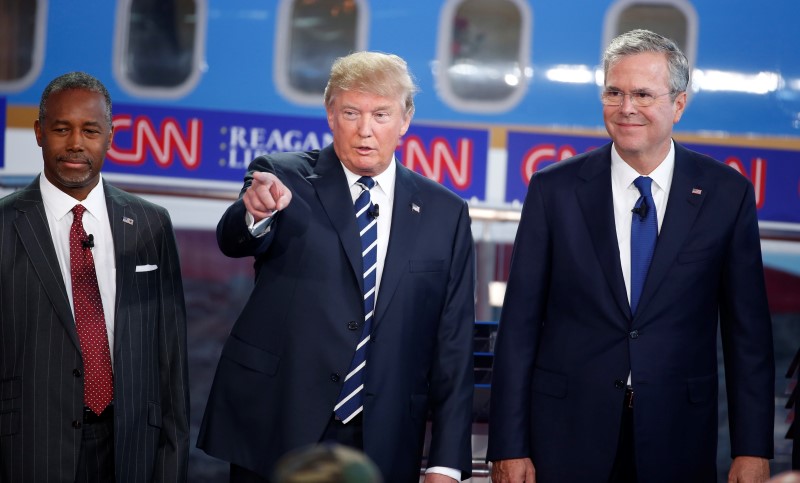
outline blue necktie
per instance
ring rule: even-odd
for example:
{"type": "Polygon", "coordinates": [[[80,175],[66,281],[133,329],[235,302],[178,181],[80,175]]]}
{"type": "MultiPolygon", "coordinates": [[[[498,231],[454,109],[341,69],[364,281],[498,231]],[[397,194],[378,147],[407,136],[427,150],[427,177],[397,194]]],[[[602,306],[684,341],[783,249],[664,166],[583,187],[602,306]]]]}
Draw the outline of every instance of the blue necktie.
{"type": "Polygon", "coordinates": [[[651,191],[652,178],[640,176],[634,182],[641,195],[637,201],[633,210],[631,232],[631,285],[630,304],[632,314],[636,314],[636,311],[652,258],[658,234],[656,208],[651,191]]]}
{"type": "Polygon", "coordinates": [[[355,211],[361,239],[363,266],[363,280],[364,284],[363,299],[365,317],[361,336],[334,410],[336,417],[346,424],[363,410],[363,388],[367,351],[369,344],[374,311],[376,288],[377,264],[377,217],[374,213],[369,190],[376,184],[371,177],[361,177],[357,183],[363,190],[355,202],[355,211]]]}

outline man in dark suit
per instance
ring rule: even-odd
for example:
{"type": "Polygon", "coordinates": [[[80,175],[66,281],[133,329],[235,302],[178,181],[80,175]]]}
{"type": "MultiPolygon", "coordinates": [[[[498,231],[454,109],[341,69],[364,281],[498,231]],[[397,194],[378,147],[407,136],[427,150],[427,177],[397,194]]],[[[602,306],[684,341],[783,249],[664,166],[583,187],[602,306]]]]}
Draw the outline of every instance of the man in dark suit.
{"type": "Polygon", "coordinates": [[[230,257],[255,257],[256,284],[224,347],[207,405],[197,445],[209,454],[231,462],[231,481],[266,481],[277,459],[290,449],[330,439],[362,450],[378,465],[386,482],[418,481],[427,416],[432,427],[427,482],[466,478],[471,472],[472,338],[474,319],[473,245],[467,204],[451,191],[395,162],[394,151],[412,119],[415,87],[403,59],[393,55],[361,51],[335,61],[325,94],[325,105],[334,143],[319,151],[270,155],[252,161],[240,198],[224,215],[216,229],[221,250],[230,257]]]}
{"type": "Polygon", "coordinates": [[[97,78],[75,71],[56,78],[44,89],[34,130],[44,158],[44,172],[28,186],[0,200],[0,460],[0,482],[108,482],[185,481],[188,457],[188,393],[184,299],[176,245],[170,219],[165,210],[101,181],[100,171],[113,134],[110,97],[97,78]]]}
{"type": "Polygon", "coordinates": [[[493,482],[716,482],[717,402],[717,326],[721,330],[725,360],[732,457],[729,482],[766,481],[773,449],[774,375],[771,323],[766,298],[753,187],[744,177],[722,163],[688,150],[672,140],[672,130],[686,108],[689,63],[673,41],[648,31],[636,30],[614,39],[604,55],[605,86],[602,96],[605,125],[613,143],[542,170],[532,177],[518,230],[496,346],[492,388],[488,460],[493,461],[493,482]]]}

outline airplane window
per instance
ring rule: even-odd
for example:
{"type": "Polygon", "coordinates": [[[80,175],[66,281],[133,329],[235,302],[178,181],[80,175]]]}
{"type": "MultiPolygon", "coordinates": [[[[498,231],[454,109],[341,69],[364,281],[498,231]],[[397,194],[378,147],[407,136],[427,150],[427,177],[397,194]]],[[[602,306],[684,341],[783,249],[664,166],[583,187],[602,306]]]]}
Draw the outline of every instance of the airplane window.
{"type": "Polygon", "coordinates": [[[19,91],[30,85],[41,69],[42,59],[44,16],[46,11],[46,5],[42,5],[45,1],[15,0],[5,0],[0,11],[0,91],[7,92],[19,91]]]}
{"type": "Polygon", "coordinates": [[[501,111],[510,108],[524,93],[529,75],[526,71],[528,46],[530,35],[530,18],[529,7],[525,2],[514,0],[455,0],[448,3],[443,10],[439,44],[439,77],[442,97],[456,109],[471,111],[501,111]]]}
{"type": "Polygon", "coordinates": [[[119,34],[115,58],[115,71],[121,84],[131,91],[144,96],[157,96],[176,97],[183,94],[196,78],[199,71],[199,45],[204,39],[198,38],[204,30],[205,2],[198,0],[128,0],[120,2],[118,18],[122,23],[117,30],[119,34]]]}
{"type": "Polygon", "coordinates": [[[638,28],[643,28],[654,31],[674,40],[683,51],[686,47],[686,34],[687,23],[683,13],[671,6],[663,5],[638,5],[634,4],[624,10],[618,18],[618,34],[638,28]]]}
{"type": "Polygon", "coordinates": [[[274,71],[278,88],[288,97],[296,102],[319,105],[326,85],[332,63],[337,58],[358,50],[363,50],[366,10],[363,5],[363,0],[284,0],[281,6],[281,13],[278,17],[278,40],[276,44],[274,71]]]}
{"type": "Polygon", "coordinates": [[[602,45],[607,45],[614,37],[625,32],[639,28],[651,30],[667,37],[675,41],[687,57],[691,69],[694,65],[697,35],[696,30],[697,21],[695,9],[685,0],[620,0],[609,8],[606,19],[605,40],[602,45]]]}

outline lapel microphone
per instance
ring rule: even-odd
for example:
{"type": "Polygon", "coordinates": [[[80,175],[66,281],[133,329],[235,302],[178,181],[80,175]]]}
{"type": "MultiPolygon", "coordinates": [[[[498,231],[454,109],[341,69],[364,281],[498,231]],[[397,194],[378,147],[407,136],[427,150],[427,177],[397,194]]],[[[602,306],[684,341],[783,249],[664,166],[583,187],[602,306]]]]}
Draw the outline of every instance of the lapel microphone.
{"type": "Polygon", "coordinates": [[[648,210],[648,206],[645,200],[643,198],[640,206],[636,207],[635,207],[630,211],[633,213],[639,215],[640,219],[642,221],[646,218],[648,210]]]}
{"type": "Polygon", "coordinates": [[[85,249],[90,249],[94,247],[94,238],[92,234],[88,234],[88,238],[84,240],[82,240],[82,247],[85,249]]]}
{"type": "Polygon", "coordinates": [[[368,211],[368,216],[373,220],[378,218],[379,214],[379,205],[377,204],[373,204],[372,209],[368,211]]]}

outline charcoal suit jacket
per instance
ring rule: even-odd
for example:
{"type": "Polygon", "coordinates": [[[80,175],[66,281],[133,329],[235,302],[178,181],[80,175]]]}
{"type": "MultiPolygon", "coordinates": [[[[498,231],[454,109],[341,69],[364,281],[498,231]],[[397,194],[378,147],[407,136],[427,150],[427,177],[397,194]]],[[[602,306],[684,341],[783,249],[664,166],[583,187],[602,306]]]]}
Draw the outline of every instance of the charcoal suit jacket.
{"type": "MultiPolygon", "coordinates": [[[[32,184],[0,200],[0,482],[74,482],[82,436],[83,392],[83,362],[73,315],[50,232],[37,177],[32,184]]],[[[114,438],[116,482],[186,481],[188,457],[188,382],[187,378],[185,308],[177,249],[170,218],[164,209],[104,183],[104,187],[115,252],[116,288],[113,359],[114,387],[114,438]]]]}

